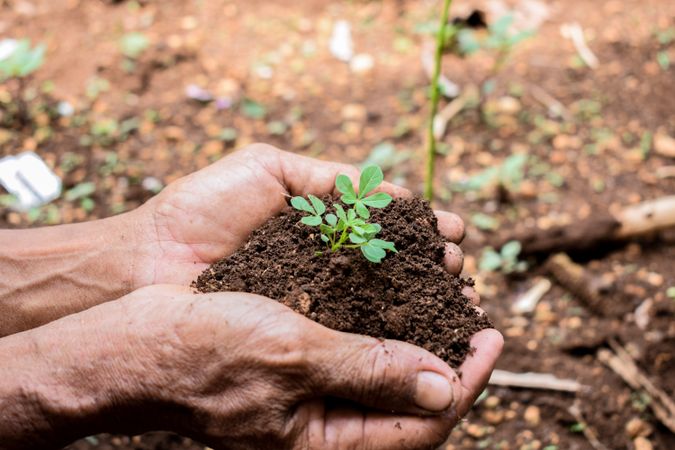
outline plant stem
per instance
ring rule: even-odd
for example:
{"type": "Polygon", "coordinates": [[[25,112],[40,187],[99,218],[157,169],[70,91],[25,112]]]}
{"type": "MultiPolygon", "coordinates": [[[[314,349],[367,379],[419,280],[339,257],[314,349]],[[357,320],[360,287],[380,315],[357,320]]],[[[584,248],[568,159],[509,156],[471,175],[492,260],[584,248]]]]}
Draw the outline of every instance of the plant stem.
{"type": "Polygon", "coordinates": [[[434,69],[432,78],[430,115],[428,127],[426,172],[424,196],[428,201],[433,201],[433,184],[435,164],[436,148],[436,142],[434,134],[434,119],[437,113],[440,94],[439,80],[441,71],[442,58],[445,42],[445,32],[452,0],[444,0],[439,29],[437,35],[434,69]]]}

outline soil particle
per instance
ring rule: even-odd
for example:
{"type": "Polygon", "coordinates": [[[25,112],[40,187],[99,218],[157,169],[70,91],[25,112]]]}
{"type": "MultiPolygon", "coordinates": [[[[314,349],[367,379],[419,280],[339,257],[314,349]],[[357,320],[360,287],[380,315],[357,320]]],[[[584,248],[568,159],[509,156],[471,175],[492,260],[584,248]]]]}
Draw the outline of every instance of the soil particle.
{"type": "Polygon", "coordinates": [[[472,281],[451,275],[444,268],[444,240],[438,232],[436,218],[427,202],[419,199],[394,200],[386,209],[373,211],[371,220],[382,225],[381,238],[394,242],[399,253],[389,255],[379,264],[370,263],[356,250],[345,250],[334,253],[327,252],[316,229],[299,223],[302,213],[289,208],[252,233],[247,243],[237,252],[215,263],[201,274],[193,285],[199,292],[242,291],[263,295],[282,302],[296,311],[332,329],[409,342],[426,349],[457,368],[472,351],[469,341],[473,334],[492,325],[486,316],[477,312],[462,290],[465,286],[472,285],[472,281]]]}

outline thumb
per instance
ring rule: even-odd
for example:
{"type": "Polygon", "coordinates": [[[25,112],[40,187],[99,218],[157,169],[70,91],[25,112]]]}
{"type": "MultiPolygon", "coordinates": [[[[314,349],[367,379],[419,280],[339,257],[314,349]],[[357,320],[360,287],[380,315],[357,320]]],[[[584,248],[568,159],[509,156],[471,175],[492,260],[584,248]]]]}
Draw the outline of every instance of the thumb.
{"type": "Polygon", "coordinates": [[[314,385],[317,394],[349,400],[370,407],[386,411],[413,413],[438,413],[446,410],[459,402],[462,391],[459,378],[447,364],[424,349],[399,341],[383,340],[331,330],[332,336],[321,340],[323,349],[318,360],[321,367],[316,373],[320,374],[314,385]]]}

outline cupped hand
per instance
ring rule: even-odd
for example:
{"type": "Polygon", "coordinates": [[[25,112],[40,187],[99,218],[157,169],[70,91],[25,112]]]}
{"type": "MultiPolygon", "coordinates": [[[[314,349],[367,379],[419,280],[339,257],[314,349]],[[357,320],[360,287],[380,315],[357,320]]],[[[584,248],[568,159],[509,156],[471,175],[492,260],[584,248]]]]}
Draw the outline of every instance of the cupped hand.
{"type": "MultiPolygon", "coordinates": [[[[357,183],[359,172],[355,167],[339,163],[325,162],[282,151],[264,144],[256,144],[236,152],[201,170],[176,181],[132,214],[138,230],[139,256],[134,265],[134,288],[161,283],[188,284],[213,262],[236,251],[253,231],[284,208],[290,196],[313,194],[319,196],[335,193],[335,177],[341,173],[348,174],[357,183]]],[[[449,241],[446,247],[446,264],[449,271],[454,274],[461,272],[463,256],[458,246],[464,235],[464,224],[456,214],[438,211],[439,228],[449,241]]],[[[407,190],[384,182],[380,189],[396,197],[412,195],[407,190]]]]}
{"type": "Polygon", "coordinates": [[[485,330],[474,337],[475,352],[461,368],[462,379],[439,358],[413,345],[334,331],[315,323],[275,301],[255,295],[238,293],[192,294],[188,288],[173,286],[156,286],[140,289],[120,300],[101,305],[32,331],[32,339],[44,350],[55,348],[42,356],[43,363],[59,367],[58,376],[49,382],[74,396],[74,405],[60,405],[50,410],[66,410],[74,417],[80,404],[92,415],[91,399],[108,399],[104,417],[118,417],[98,425],[102,430],[135,433],[156,429],[171,429],[218,449],[405,449],[430,448],[443,442],[461,415],[466,413],[484,386],[501,350],[502,338],[495,330],[485,330]]]}

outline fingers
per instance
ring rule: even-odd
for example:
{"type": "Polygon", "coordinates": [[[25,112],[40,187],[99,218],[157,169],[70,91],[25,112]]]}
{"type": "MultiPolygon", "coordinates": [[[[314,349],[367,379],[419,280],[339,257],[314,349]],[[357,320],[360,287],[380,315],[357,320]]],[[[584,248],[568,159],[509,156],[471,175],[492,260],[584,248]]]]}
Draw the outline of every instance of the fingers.
{"type": "Polygon", "coordinates": [[[451,242],[457,244],[461,243],[465,234],[465,226],[463,220],[456,214],[447,211],[435,210],[434,212],[438,220],[438,228],[440,233],[451,242]]]}
{"type": "Polygon", "coordinates": [[[457,392],[461,391],[458,377],[447,364],[427,351],[413,345],[397,341],[381,340],[363,336],[331,331],[332,335],[327,339],[322,339],[323,345],[319,345],[318,365],[321,369],[310,382],[313,386],[316,394],[350,400],[359,404],[383,410],[411,413],[435,413],[447,410],[454,402],[458,401],[457,392]]]}
{"type": "Polygon", "coordinates": [[[465,286],[462,290],[462,294],[464,294],[473,304],[477,306],[480,305],[480,297],[479,295],[473,287],[469,286],[465,286]]]}
{"type": "Polygon", "coordinates": [[[458,275],[462,272],[464,258],[463,253],[459,246],[455,244],[450,242],[445,244],[445,248],[444,261],[447,271],[454,275],[458,275]]]}
{"type": "MultiPolygon", "coordinates": [[[[319,196],[336,193],[335,188],[335,180],[338,174],[345,174],[351,178],[354,185],[358,187],[359,171],[356,167],[345,164],[323,161],[280,150],[272,146],[264,144],[254,144],[232,155],[243,159],[253,158],[263,166],[269,174],[273,176],[290,195],[302,195],[313,194],[319,196]]],[[[385,182],[376,190],[386,192],[395,197],[407,197],[411,195],[408,190],[385,182]]]]}
{"type": "Polygon", "coordinates": [[[323,443],[315,448],[343,449],[348,448],[365,448],[373,450],[411,449],[416,448],[436,448],[444,442],[452,429],[455,421],[447,416],[422,417],[394,415],[377,412],[343,408],[329,411],[325,414],[324,437],[323,443]]]}
{"type": "Polygon", "coordinates": [[[457,404],[457,411],[460,416],[464,416],[471,407],[478,396],[483,391],[489,380],[490,375],[503,348],[504,342],[502,335],[496,329],[487,329],[481,331],[472,337],[471,344],[475,349],[474,353],[468,357],[459,369],[462,373],[462,377],[461,381],[463,394],[462,398],[457,404]]]}

